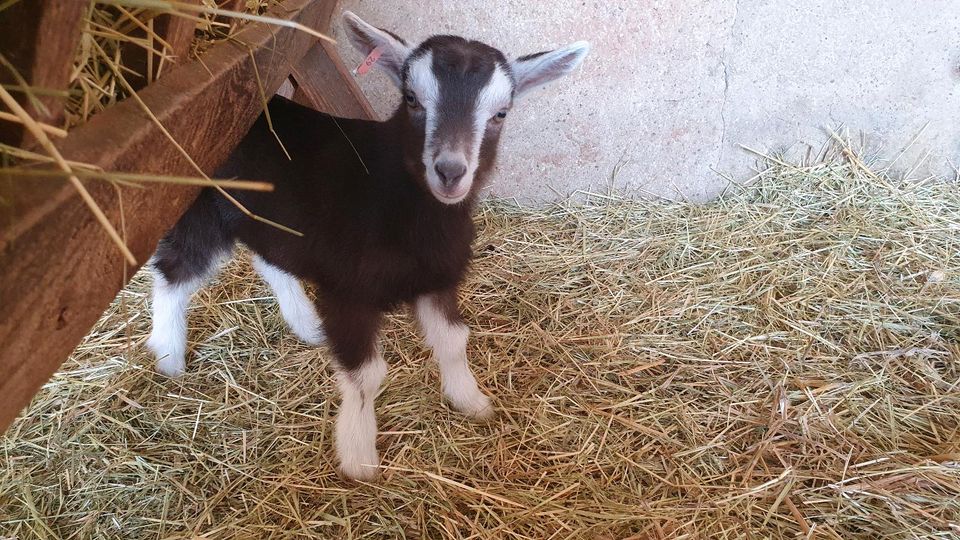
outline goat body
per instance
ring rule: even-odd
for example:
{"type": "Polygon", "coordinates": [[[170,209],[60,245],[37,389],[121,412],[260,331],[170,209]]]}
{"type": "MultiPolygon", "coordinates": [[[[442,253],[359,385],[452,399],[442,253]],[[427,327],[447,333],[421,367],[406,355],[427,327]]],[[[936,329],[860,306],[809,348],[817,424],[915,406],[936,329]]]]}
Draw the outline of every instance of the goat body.
{"type": "Polygon", "coordinates": [[[436,200],[404,169],[403,150],[397,142],[414,140],[414,134],[404,133],[403,109],[385,123],[334,118],[276,96],[268,106],[276,132],[292,158],[288,160],[262,116],[234,153],[228,165],[219,172],[223,177],[242,176],[274,182],[274,192],[235,192],[231,194],[252,212],[303,233],[301,237],[247,218],[232,204],[213,192],[207,195],[222,216],[223,230],[247,246],[268,263],[315,284],[322,293],[322,314],[344,303],[383,313],[429,292],[456,287],[461,282],[470,259],[474,229],[471,214],[474,198],[451,207],[436,200]]]}

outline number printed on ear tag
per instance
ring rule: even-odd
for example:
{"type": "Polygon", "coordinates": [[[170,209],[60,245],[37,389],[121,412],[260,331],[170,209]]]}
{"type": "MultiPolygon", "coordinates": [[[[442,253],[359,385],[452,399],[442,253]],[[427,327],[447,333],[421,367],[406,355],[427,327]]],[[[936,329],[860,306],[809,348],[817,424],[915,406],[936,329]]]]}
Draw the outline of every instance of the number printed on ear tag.
{"type": "Polygon", "coordinates": [[[358,67],[354,71],[354,75],[365,75],[369,70],[378,60],[382,53],[381,49],[379,47],[375,47],[358,67]]]}

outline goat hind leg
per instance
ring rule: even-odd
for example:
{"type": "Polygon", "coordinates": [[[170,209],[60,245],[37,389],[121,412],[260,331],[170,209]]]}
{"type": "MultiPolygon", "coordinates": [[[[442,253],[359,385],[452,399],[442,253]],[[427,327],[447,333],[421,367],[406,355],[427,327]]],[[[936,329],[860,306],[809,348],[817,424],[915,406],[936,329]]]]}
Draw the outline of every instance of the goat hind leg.
{"type": "Polygon", "coordinates": [[[154,271],[152,330],[146,346],[155,354],[157,371],[169,377],[180,377],[185,371],[185,359],[187,343],[186,313],[192,295],[203,285],[203,279],[199,277],[184,281],[171,283],[160,271],[154,271]]]}
{"type": "Polygon", "coordinates": [[[225,231],[210,192],[204,191],[161,241],[151,262],[154,272],[153,297],[152,309],[153,315],[151,334],[147,341],[147,346],[157,358],[156,369],[167,376],[176,377],[184,374],[187,340],[186,313],[191,298],[209,277],[215,273],[233,245],[233,240],[225,231]]]}
{"type": "Polygon", "coordinates": [[[301,341],[313,345],[320,345],[326,340],[321,320],[317,313],[313,303],[306,294],[300,281],[294,276],[277,267],[270,264],[257,255],[253,259],[253,265],[256,270],[269,285],[278,301],[282,316],[291,330],[301,341]]]}

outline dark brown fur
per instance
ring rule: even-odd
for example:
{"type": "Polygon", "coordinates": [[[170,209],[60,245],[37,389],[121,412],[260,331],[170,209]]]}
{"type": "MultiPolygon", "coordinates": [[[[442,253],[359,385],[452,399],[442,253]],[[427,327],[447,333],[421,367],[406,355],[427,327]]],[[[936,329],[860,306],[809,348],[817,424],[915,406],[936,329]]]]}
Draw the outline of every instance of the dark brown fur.
{"type": "Polygon", "coordinates": [[[276,187],[272,193],[232,192],[250,211],[303,233],[301,238],[247,217],[214,190],[205,190],[160,244],[154,264],[172,284],[206,274],[214,258],[239,240],[271,264],[318,286],[317,304],[327,336],[341,367],[352,371],[371,356],[383,314],[426,293],[439,293],[451,322],[457,320],[456,291],[468,270],[474,229],[471,214],[476,198],[495,159],[499,129],[487,130],[473,187],[467,198],[458,205],[444,205],[431,195],[422,176],[423,126],[417,126],[403,104],[387,122],[340,119],[307,108],[276,96],[268,105],[275,130],[293,159],[289,161],[261,116],[217,176],[271,181],[276,187]]]}

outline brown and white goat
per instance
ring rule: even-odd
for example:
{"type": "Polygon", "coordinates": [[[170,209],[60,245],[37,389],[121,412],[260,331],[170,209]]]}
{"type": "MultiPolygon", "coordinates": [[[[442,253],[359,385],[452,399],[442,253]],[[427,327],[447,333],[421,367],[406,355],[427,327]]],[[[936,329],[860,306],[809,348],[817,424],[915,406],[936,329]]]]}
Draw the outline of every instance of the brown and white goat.
{"type": "Polygon", "coordinates": [[[380,463],[375,443],[377,428],[373,402],[388,369],[376,343],[383,314],[403,304],[411,304],[440,368],[443,394],[455,408],[476,420],[492,416],[491,401],[479,388],[465,356],[468,331],[457,310],[457,290],[469,265],[474,228],[470,213],[495,159],[503,120],[516,98],[577,68],[589,49],[583,42],[509,61],[500,51],[482,43],[453,36],[434,36],[415,47],[346,11],[343,19],[352,43],[362,54],[381,53],[376,65],[385,70],[402,91],[404,100],[387,122],[335,119],[277,96],[268,104],[273,126],[291,156],[288,160],[263,116],[255,124],[218,175],[267,180],[275,184],[273,193],[236,192],[231,194],[253,212],[303,233],[301,238],[247,217],[217,192],[207,188],[161,241],[154,258],[153,330],[147,344],[157,357],[157,370],[172,377],[185,372],[186,312],[191,297],[228,254],[239,240],[255,253],[253,264],[275,293],[283,316],[292,331],[306,343],[330,342],[342,401],[336,421],[335,437],[341,472],[349,478],[372,479],[380,463]],[[299,279],[315,284],[319,295],[314,305],[305,294],[299,279]]]}

